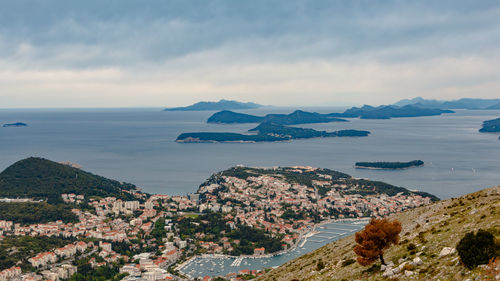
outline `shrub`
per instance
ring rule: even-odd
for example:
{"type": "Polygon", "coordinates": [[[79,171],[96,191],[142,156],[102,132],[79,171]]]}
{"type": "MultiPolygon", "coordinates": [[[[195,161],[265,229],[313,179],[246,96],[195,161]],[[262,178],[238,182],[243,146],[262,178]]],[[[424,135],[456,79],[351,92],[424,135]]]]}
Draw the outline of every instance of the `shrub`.
{"type": "Polygon", "coordinates": [[[491,258],[495,256],[495,247],[494,236],[489,232],[484,230],[480,230],[475,234],[472,232],[467,233],[459,242],[456,247],[459,256],[461,261],[467,268],[471,269],[481,264],[487,264],[491,258]]]}
{"type": "Polygon", "coordinates": [[[316,271],[320,271],[325,268],[325,266],[322,260],[323,259],[319,259],[319,260],[316,267],[316,271]]]}
{"type": "Polygon", "coordinates": [[[345,267],[350,265],[356,262],[354,259],[349,259],[342,262],[342,267],[345,267]]]}
{"type": "Polygon", "coordinates": [[[413,243],[411,243],[407,246],[407,250],[410,251],[411,251],[416,249],[416,245],[413,243]]]}

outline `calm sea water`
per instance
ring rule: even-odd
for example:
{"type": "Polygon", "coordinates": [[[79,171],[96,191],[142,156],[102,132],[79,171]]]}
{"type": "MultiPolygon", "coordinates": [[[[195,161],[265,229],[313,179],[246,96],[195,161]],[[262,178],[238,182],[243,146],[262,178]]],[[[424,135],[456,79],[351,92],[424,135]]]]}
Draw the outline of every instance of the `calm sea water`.
{"type": "MultiPolygon", "coordinates": [[[[148,109],[122,109],[0,110],[0,123],[21,122],[29,123],[29,127],[15,128],[0,128],[0,171],[24,157],[35,156],[43,157],[56,161],[69,161],[80,164],[83,169],[107,177],[136,184],[149,193],[182,194],[195,192],[200,184],[213,173],[240,164],[251,166],[277,166],[306,165],[328,168],[348,173],[354,176],[380,180],[404,187],[426,191],[443,198],[455,197],[484,188],[500,184],[500,142],[497,135],[477,133],[481,123],[486,120],[500,117],[500,111],[462,111],[444,116],[382,120],[368,120],[352,119],[347,123],[332,123],[301,126],[324,130],[353,129],[370,130],[373,134],[365,138],[334,138],[299,140],[282,143],[260,143],[250,144],[228,143],[182,144],[173,142],[179,133],[193,131],[221,131],[244,132],[256,124],[224,125],[205,124],[206,119],[214,112],[164,112],[158,108],[148,109]],[[420,159],[426,163],[424,167],[397,171],[356,170],[352,167],[355,161],[404,161],[420,159]]],[[[252,114],[264,114],[270,112],[290,113],[293,109],[281,108],[265,109],[245,111],[252,114]]],[[[305,108],[322,112],[339,112],[339,108],[305,108]]]]}

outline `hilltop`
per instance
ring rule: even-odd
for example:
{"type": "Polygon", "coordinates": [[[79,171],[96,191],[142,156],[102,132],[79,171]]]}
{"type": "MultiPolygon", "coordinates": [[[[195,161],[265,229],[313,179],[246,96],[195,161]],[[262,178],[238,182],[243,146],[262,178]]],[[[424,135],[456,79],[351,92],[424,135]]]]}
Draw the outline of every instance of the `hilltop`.
{"type": "MultiPolygon", "coordinates": [[[[470,271],[460,264],[458,256],[453,250],[459,241],[466,233],[482,229],[487,230],[494,234],[496,239],[500,239],[500,226],[498,222],[498,215],[500,204],[500,187],[494,187],[460,197],[437,202],[400,213],[390,215],[388,219],[398,219],[402,224],[403,228],[399,245],[394,246],[385,252],[384,256],[387,262],[391,261],[395,268],[400,268],[402,273],[385,276],[402,280],[459,280],[474,279],[481,273],[481,267],[470,271]],[[405,276],[405,270],[410,272],[405,276]]],[[[378,263],[371,267],[364,267],[355,262],[356,257],[353,251],[355,243],[353,234],[287,263],[256,280],[386,280],[378,263]],[[319,259],[325,265],[324,269],[318,271],[318,265],[319,259]]]]}
{"type": "Polygon", "coordinates": [[[261,105],[250,102],[245,103],[232,100],[226,100],[222,99],[217,102],[210,102],[204,101],[196,103],[195,104],[183,107],[177,107],[164,109],[164,111],[200,111],[221,110],[228,110],[249,109],[253,109],[258,108],[263,106],[261,105]]]}
{"type": "Polygon", "coordinates": [[[113,196],[119,198],[127,199],[133,196],[123,190],[135,189],[135,185],[123,183],[86,172],[77,168],[55,162],[41,158],[31,157],[19,161],[10,166],[0,173],[0,197],[17,198],[26,198],[47,199],[59,201],[62,193],[73,193],[88,196],[97,196],[102,197],[113,196]]]}

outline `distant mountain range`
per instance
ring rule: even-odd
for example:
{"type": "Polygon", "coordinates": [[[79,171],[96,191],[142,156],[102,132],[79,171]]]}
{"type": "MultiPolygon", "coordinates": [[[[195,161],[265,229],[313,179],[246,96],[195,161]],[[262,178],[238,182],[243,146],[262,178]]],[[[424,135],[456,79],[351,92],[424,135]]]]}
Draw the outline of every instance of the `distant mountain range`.
{"type": "Polygon", "coordinates": [[[209,102],[205,101],[199,102],[189,106],[183,107],[178,107],[163,109],[166,111],[201,111],[224,110],[232,110],[253,109],[262,107],[262,105],[250,102],[245,103],[232,100],[226,100],[222,99],[217,102],[209,102]]]}
{"type": "Polygon", "coordinates": [[[441,100],[425,99],[421,97],[416,97],[418,98],[400,100],[393,105],[398,106],[402,106],[411,105],[421,107],[431,108],[450,109],[472,109],[470,110],[479,109],[500,109],[500,99],[483,99],[465,98],[456,100],[446,101],[441,100]]]}

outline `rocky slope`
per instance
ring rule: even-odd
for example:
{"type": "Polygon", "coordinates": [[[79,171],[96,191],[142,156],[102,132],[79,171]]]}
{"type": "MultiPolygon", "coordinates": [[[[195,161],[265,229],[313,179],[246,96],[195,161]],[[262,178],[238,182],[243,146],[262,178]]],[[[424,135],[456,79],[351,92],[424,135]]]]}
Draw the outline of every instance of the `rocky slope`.
{"type": "Polygon", "coordinates": [[[362,267],[355,261],[356,257],[353,250],[355,244],[354,235],[332,243],[272,270],[256,280],[390,280],[482,280],[480,276],[484,271],[481,266],[473,270],[466,269],[460,262],[455,247],[460,239],[468,232],[484,229],[494,234],[497,242],[500,236],[500,187],[494,187],[453,199],[445,200],[397,214],[391,215],[389,219],[397,219],[402,223],[403,228],[399,245],[391,247],[384,255],[389,267],[380,266],[379,262],[372,266],[362,267]],[[324,264],[324,268],[320,269],[319,263],[324,264]]]}

